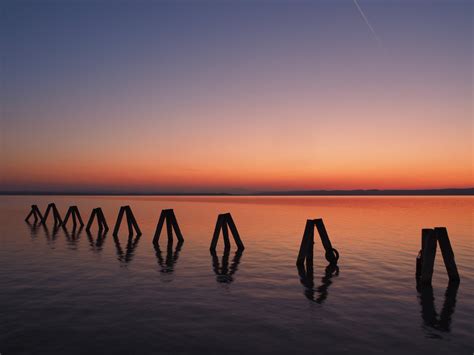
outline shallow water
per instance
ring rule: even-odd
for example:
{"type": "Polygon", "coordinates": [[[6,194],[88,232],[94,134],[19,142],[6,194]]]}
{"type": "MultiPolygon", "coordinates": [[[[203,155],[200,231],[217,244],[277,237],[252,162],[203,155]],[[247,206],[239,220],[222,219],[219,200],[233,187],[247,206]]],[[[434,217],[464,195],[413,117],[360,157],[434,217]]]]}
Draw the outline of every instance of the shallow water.
{"type": "Polygon", "coordinates": [[[473,354],[474,279],[473,217],[474,197],[142,197],[70,196],[2,196],[0,200],[0,354],[169,353],[365,353],[431,353],[473,354]],[[84,230],[74,233],[54,230],[50,219],[48,229],[41,227],[33,228],[23,221],[32,203],[38,204],[43,213],[49,202],[55,202],[62,215],[72,203],[78,206],[86,223],[92,208],[101,206],[112,230],[120,206],[130,204],[143,234],[140,239],[129,242],[125,223],[117,241],[109,230],[104,239],[97,239],[97,230],[90,237],[84,230]],[[459,289],[447,289],[448,280],[438,247],[432,292],[417,293],[415,281],[415,259],[420,247],[421,227],[447,226],[461,278],[459,289]],[[306,219],[323,217],[333,245],[340,253],[339,270],[325,274],[327,264],[319,238],[315,240],[314,287],[308,279],[300,280],[295,263],[306,219]],[[234,243],[227,262],[219,242],[217,263],[208,252],[217,214],[231,212],[246,248],[239,258],[234,243]],[[181,248],[167,248],[167,238],[162,236],[159,250],[155,250],[152,240],[160,212],[164,208],[174,208],[185,241],[181,248]]]}

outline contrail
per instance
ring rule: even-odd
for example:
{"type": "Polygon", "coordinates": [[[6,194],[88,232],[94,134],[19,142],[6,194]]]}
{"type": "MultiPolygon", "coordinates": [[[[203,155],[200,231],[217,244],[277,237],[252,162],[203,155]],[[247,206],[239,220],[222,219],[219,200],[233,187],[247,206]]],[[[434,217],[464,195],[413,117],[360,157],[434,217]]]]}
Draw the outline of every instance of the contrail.
{"type": "Polygon", "coordinates": [[[361,15],[363,19],[372,33],[379,45],[381,45],[381,41],[374,29],[369,22],[367,18],[362,9],[358,3],[357,0],[353,0],[353,1],[361,15]]]}

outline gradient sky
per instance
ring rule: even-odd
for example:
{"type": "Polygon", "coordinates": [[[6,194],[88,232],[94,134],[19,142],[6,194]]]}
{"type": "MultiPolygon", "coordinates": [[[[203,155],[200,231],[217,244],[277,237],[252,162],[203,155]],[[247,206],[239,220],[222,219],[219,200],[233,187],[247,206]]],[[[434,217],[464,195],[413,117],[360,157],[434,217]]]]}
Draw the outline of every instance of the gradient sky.
{"type": "Polygon", "coordinates": [[[357,0],[375,33],[373,33],[352,0],[310,1],[4,1],[1,6],[0,36],[1,40],[0,99],[1,104],[0,191],[32,190],[37,191],[232,191],[307,189],[401,188],[469,187],[473,185],[473,2],[466,0],[425,1],[357,0]]]}

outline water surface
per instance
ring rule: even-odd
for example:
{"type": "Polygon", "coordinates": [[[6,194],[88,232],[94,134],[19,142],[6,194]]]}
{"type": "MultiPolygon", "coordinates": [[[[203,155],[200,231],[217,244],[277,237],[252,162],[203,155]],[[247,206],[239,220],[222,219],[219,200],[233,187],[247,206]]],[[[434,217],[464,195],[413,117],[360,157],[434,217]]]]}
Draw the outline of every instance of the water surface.
{"type": "Polygon", "coordinates": [[[0,200],[0,319],[0,354],[167,353],[380,353],[473,353],[474,280],[473,215],[474,199],[470,197],[171,197],[49,196],[2,196],[0,200]],[[47,228],[30,226],[23,220],[34,202],[43,212],[49,202],[55,202],[62,214],[73,204],[78,206],[85,221],[94,207],[102,207],[112,230],[120,206],[130,204],[143,234],[139,239],[128,240],[126,224],[117,239],[110,232],[100,239],[94,226],[93,233],[54,230],[51,219],[47,228]],[[417,291],[414,277],[416,256],[420,247],[421,228],[447,226],[461,278],[460,288],[448,288],[448,278],[438,249],[432,290],[417,291]],[[323,217],[333,245],[341,255],[337,270],[328,270],[321,243],[316,238],[314,279],[300,278],[295,262],[306,219],[323,217]],[[246,248],[242,254],[237,254],[234,243],[230,252],[224,255],[220,241],[216,255],[210,255],[209,248],[217,214],[231,212],[246,248]],[[166,237],[161,238],[159,250],[153,247],[152,241],[160,210],[173,207],[185,239],[184,244],[168,246],[166,237]]]}

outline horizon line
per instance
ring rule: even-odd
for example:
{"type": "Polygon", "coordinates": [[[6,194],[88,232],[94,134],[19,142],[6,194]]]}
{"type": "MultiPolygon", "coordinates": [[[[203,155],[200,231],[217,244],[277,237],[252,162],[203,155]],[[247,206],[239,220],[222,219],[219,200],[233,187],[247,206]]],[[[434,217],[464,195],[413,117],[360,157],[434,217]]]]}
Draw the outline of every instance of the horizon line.
{"type": "Polygon", "coordinates": [[[452,188],[430,189],[355,189],[345,190],[341,189],[329,190],[322,189],[318,190],[298,190],[276,191],[262,191],[241,193],[233,192],[166,192],[152,191],[148,192],[120,191],[32,191],[27,190],[11,191],[0,191],[0,195],[6,196],[47,195],[54,195],[63,196],[67,195],[86,196],[98,196],[102,195],[107,196],[451,196],[467,196],[474,195],[474,187],[468,188],[452,188]]]}

